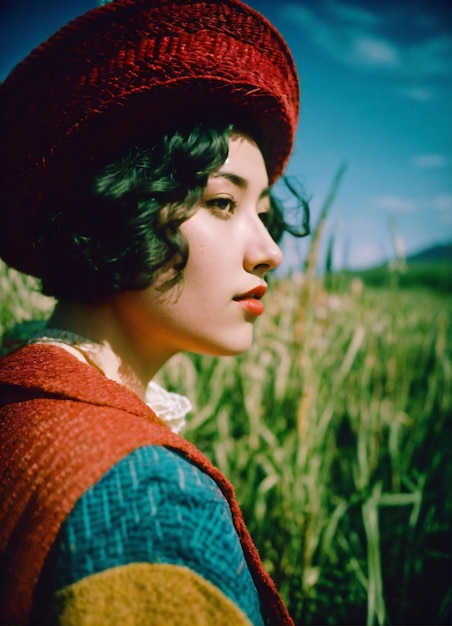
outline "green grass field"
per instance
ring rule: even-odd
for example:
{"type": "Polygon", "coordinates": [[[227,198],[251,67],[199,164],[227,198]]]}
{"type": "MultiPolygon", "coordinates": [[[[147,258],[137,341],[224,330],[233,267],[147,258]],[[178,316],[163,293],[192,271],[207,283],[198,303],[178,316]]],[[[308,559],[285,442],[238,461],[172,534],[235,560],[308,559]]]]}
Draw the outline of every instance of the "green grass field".
{"type": "MultiPolygon", "coordinates": [[[[328,291],[320,280],[293,277],[275,282],[266,299],[267,314],[257,322],[255,345],[242,357],[221,359],[180,354],[167,364],[159,377],[166,385],[188,395],[196,406],[185,432],[232,480],[251,532],[269,571],[273,576],[298,624],[450,624],[451,615],[451,434],[452,430],[451,295],[427,288],[367,287],[358,279],[329,285],[328,291]]],[[[46,315],[53,303],[35,293],[32,281],[0,267],[0,332],[4,332],[16,322],[46,315]]]]}

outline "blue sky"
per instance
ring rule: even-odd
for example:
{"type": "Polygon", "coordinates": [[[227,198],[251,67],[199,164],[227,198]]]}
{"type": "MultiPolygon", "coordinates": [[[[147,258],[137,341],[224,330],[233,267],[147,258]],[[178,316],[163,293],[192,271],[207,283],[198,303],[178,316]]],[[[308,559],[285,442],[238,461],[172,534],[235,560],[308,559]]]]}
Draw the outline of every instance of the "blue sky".
{"type": "Polygon", "coordinates": [[[291,1],[253,0],[249,3],[262,11],[284,35],[293,53],[300,74],[302,89],[302,109],[295,153],[289,168],[289,174],[301,175],[306,191],[311,195],[314,221],[336,171],[342,162],[347,162],[347,170],[329,219],[327,236],[335,235],[335,266],[363,267],[394,257],[394,245],[389,222],[393,221],[407,253],[452,239],[452,55],[451,6],[449,0],[378,0],[313,0],[291,1]]]}
{"type": "MultiPolygon", "coordinates": [[[[287,173],[299,178],[310,197],[314,222],[334,176],[341,164],[346,161],[347,169],[329,218],[325,240],[333,234],[335,242],[335,267],[366,267],[394,257],[394,245],[390,222],[394,224],[407,253],[452,240],[452,43],[451,6],[448,0],[249,0],[249,4],[267,16],[286,38],[300,73],[302,92],[302,109],[295,150],[287,173]]],[[[96,0],[3,0],[0,16],[0,80],[4,79],[12,66],[61,25],[96,5],[96,0]]],[[[286,267],[296,267],[305,254],[307,243],[301,242],[299,250],[292,245],[285,245],[286,267]]]]}

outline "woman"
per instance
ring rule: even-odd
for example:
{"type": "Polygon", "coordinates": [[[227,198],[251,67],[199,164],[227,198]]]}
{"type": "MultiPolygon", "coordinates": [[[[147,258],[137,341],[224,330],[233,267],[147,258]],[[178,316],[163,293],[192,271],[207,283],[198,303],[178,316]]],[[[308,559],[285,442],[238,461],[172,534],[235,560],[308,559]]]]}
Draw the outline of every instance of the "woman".
{"type": "Polygon", "coordinates": [[[0,256],[11,266],[41,278],[43,292],[59,300],[45,330],[0,361],[1,471],[1,602],[3,623],[122,624],[288,624],[293,623],[249,536],[229,482],[196,448],[177,434],[189,406],[186,399],[164,392],[151,379],[170,357],[183,350],[216,355],[238,354],[250,347],[255,319],[263,313],[267,273],[279,265],[282,254],[275,240],[288,228],[269,188],[282,173],[291,152],[298,114],[298,80],[291,56],[279,34],[263,17],[237,0],[118,0],[72,21],[17,66],[2,86],[3,141],[1,163],[0,256]]]}

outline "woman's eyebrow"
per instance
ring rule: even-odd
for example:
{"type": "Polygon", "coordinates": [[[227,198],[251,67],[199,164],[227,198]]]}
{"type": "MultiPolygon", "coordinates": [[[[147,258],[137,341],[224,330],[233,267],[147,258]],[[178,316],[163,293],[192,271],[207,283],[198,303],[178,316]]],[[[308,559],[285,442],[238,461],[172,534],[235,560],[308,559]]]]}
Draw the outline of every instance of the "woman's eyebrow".
{"type": "Polygon", "coordinates": [[[242,189],[247,189],[248,185],[248,181],[242,177],[236,174],[227,172],[220,172],[222,171],[212,174],[212,178],[224,178],[229,181],[236,186],[242,189]]]}
{"type": "MultiPolygon", "coordinates": [[[[241,189],[246,190],[248,187],[248,181],[244,178],[236,174],[228,172],[218,172],[211,174],[212,178],[223,178],[229,181],[236,186],[241,189]]],[[[268,187],[263,189],[259,197],[260,198],[270,195],[270,188],[268,187]]]]}

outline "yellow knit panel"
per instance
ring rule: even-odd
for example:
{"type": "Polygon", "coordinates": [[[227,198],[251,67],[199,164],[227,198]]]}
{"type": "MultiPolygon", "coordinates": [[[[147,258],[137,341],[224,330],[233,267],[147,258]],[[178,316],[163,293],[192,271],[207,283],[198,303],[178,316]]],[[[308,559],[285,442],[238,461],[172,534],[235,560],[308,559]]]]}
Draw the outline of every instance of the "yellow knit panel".
{"type": "Polygon", "coordinates": [[[92,575],[65,588],[56,594],[54,607],[49,616],[51,623],[67,626],[221,626],[252,626],[242,610],[216,587],[206,580],[186,567],[169,564],[134,563],[120,566],[92,575]]]}

